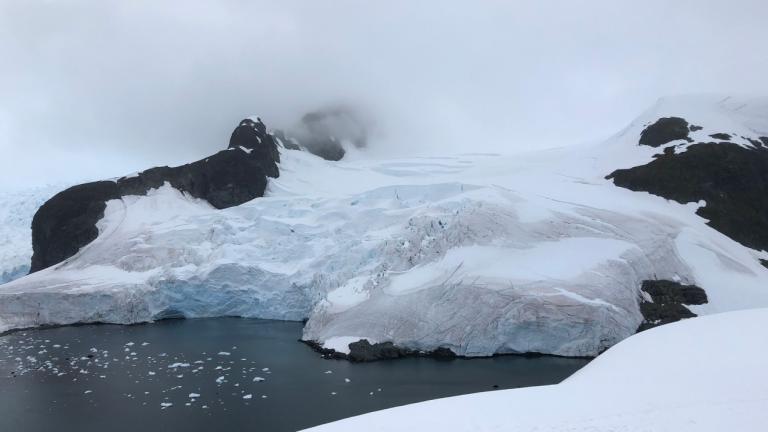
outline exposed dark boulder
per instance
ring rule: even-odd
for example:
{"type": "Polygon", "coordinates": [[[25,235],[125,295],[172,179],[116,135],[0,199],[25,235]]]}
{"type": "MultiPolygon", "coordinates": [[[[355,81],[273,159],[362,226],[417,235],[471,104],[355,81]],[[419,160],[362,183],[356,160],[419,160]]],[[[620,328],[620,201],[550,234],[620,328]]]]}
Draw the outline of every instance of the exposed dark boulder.
{"type": "Polygon", "coordinates": [[[32,224],[33,255],[29,273],[49,267],[72,256],[98,236],[97,222],[103,217],[107,201],[120,198],[127,195],[144,195],[151,189],[160,187],[167,182],[173,187],[193,197],[206,200],[214,207],[220,209],[236,206],[263,195],[269,177],[278,177],[279,152],[273,137],[267,133],[263,122],[246,119],[241,122],[232,135],[229,148],[201,160],[177,167],[158,167],[149,169],[138,174],[113,181],[102,181],[78,185],[57,194],[43,205],[34,216],[32,224]]]}
{"type": "Polygon", "coordinates": [[[693,131],[698,131],[703,129],[703,127],[701,126],[691,124],[689,127],[690,131],[695,132],[693,131]]]}
{"type": "Polygon", "coordinates": [[[641,331],[661,325],[697,316],[684,305],[700,305],[708,302],[706,292],[701,288],[695,285],[686,285],[666,280],[647,280],[642,283],[641,290],[649,295],[652,301],[648,301],[642,298],[640,302],[640,309],[644,319],[637,331],[641,331]]]}
{"type": "Polygon", "coordinates": [[[350,361],[357,362],[367,362],[386,359],[395,359],[413,354],[409,350],[405,350],[395,346],[392,342],[387,342],[371,344],[368,340],[363,339],[349,344],[350,351],[347,357],[350,361]]]}
{"type": "Polygon", "coordinates": [[[446,347],[440,347],[432,351],[420,351],[399,347],[391,342],[387,342],[371,344],[368,340],[364,339],[354,342],[348,345],[350,352],[347,354],[323,347],[319,342],[302,340],[302,342],[308,345],[320,353],[324,358],[331,359],[348,360],[354,362],[369,362],[373,361],[394,359],[408,357],[429,357],[441,360],[448,360],[455,359],[457,356],[452,350],[446,347]]]}
{"type": "Polygon", "coordinates": [[[646,165],[625,169],[619,169],[607,176],[618,186],[635,191],[644,191],[682,203],[704,200],[706,205],[697,210],[697,214],[709,220],[709,225],[737,241],[751,248],[768,250],[768,148],[747,148],[731,143],[699,143],[691,145],[682,153],[665,152],[646,165]]]}
{"type": "Polygon", "coordinates": [[[657,147],[673,141],[682,139],[689,140],[689,125],[687,121],[682,118],[676,117],[667,117],[659,119],[654,123],[648,126],[642,131],[639,144],[653,147],[657,147]]]}
{"type": "Polygon", "coordinates": [[[712,138],[720,140],[726,141],[731,139],[731,135],[726,133],[717,133],[709,135],[712,138]]]}

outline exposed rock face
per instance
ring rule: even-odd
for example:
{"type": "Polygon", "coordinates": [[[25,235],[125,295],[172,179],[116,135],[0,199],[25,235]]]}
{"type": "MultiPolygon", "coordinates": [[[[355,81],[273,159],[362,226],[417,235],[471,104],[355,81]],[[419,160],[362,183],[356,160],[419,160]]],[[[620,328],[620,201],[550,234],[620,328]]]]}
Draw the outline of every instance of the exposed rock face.
{"type": "Polygon", "coordinates": [[[654,123],[645,128],[641,135],[639,144],[654,147],[658,147],[672,141],[683,139],[687,139],[690,131],[688,122],[682,118],[676,117],[665,117],[659,119],[654,123]]]}
{"type": "Polygon", "coordinates": [[[391,342],[387,342],[371,344],[368,340],[363,339],[349,344],[350,352],[348,356],[348,360],[355,362],[365,362],[386,359],[394,359],[409,355],[410,352],[397,347],[391,342]]]}
{"type": "Polygon", "coordinates": [[[45,203],[36,213],[32,222],[32,235],[33,255],[31,260],[30,273],[41,270],[64,260],[74,255],[83,246],[91,242],[98,236],[97,221],[103,217],[106,201],[119,198],[121,193],[115,181],[100,181],[75,186],[57,194],[45,203]]]}
{"type": "Polygon", "coordinates": [[[339,141],[333,137],[311,137],[302,141],[302,143],[309,152],[329,161],[337,161],[342,159],[346,153],[340,141],[339,141]]]}
{"type": "Polygon", "coordinates": [[[726,133],[714,133],[716,134],[712,134],[709,136],[715,139],[722,140],[726,141],[731,139],[731,135],[726,133]]]}
{"type": "Polygon", "coordinates": [[[288,132],[282,131],[275,131],[275,135],[286,149],[305,150],[326,160],[335,161],[341,160],[346,153],[343,143],[347,142],[357,148],[367,147],[368,131],[366,123],[356,111],[350,108],[342,106],[338,106],[310,112],[304,115],[299,124],[288,132]]]}
{"type": "Polygon", "coordinates": [[[243,148],[250,150],[251,158],[259,162],[267,175],[267,176],[275,178],[279,176],[278,168],[276,164],[280,160],[280,156],[274,136],[268,133],[264,124],[261,120],[244,119],[234,131],[231,136],[228,148],[233,149],[243,148]]]}
{"type": "Polygon", "coordinates": [[[348,360],[354,362],[369,362],[383,360],[396,359],[406,357],[430,357],[440,359],[453,359],[458,356],[448,348],[442,347],[426,352],[399,347],[391,342],[376,343],[372,344],[366,339],[363,339],[349,344],[349,354],[338,352],[332,349],[325,348],[318,342],[301,340],[320,353],[326,358],[348,360]]]}
{"type": "Polygon", "coordinates": [[[700,305],[708,302],[706,292],[701,288],[695,285],[684,285],[676,282],[664,280],[645,280],[642,284],[641,290],[650,296],[651,301],[641,300],[640,309],[644,319],[639,327],[638,332],[661,325],[697,316],[684,305],[700,305]]]}
{"type": "Polygon", "coordinates": [[[346,140],[353,144],[357,148],[367,147],[368,133],[366,122],[357,111],[348,107],[338,106],[314,111],[306,114],[302,118],[302,123],[307,130],[314,136],[322,136],[333,137],[338,140],[346,140]]]}
{"type": "Polygon", "coordinates": [[[731,143],[692,143],[683,153],[676,153],[668,148],[654,160],[646,165],[613,171],[607,178],[612,178],[616,185],[635,191],[644,191],[683,203],[704,200],[707,204],[696,212],[708,220],[710,226],[749,247],[768,250],[768,172],[768,149],[762,146],[750,148],[731,143]]]}
{"type": "Polygon", "coordinates": [[[196,198],[203,199],[219,209],[235,206],[262,196],[267,184],[267,177],[278,177],[279,152],[275,141],[261,121],[248,119],[242,121],[233,133],[228,148],[204,159],[177,167],[154,167],[135,175],[114,180],[93,182],[75,186],[57,194],[39,208],[32,221],[33,256],[29,273],[49,267],[75,255],[79,249],[94,240],[98,235],[96,224],[103,216],[107,201],[120,198],[127,195],[145,195],[150,189],[157,188],[168,182],[175,188],[196,198]]]}

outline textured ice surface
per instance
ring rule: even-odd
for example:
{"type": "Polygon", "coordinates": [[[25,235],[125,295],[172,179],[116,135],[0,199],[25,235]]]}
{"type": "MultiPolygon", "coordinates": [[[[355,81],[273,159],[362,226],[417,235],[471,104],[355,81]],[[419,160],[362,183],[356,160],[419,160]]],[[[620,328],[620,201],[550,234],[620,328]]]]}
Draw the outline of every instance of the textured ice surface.
{"type": "Polygon", "coordinates": [[[32,252],[31,247],[31,223],[33,215],[43,203],[66,186],[60,184],[19,191],[6,191],[0,192],[0,285],[28,274],[32,252]]]}
{"type": "Polygon", "coordinates": [[[476,356],[497,353],[536,352],[566,355],[593,355],[634,333],[641,320],[638,303],[640,281],[647,279],[674,279],[704,287],[711,303],[693,308],[696,313],[710,313],[768,305],[768,270],[758,263],[767,254],[746,248],[712,229],[694,212],[701,203],[682,204],[616,187],[603,177],[617,168],[647,163],[656,150],[636,145],[644,122],[639,122],[606,142],[513,156],[480,155],[384,160],[327,161],[298,151],[283,151],[280,178],[270,180],[266,197],[220,211],[165,186],[145,196],[109,201],[98,238],[66,262],[0,287],[0,329],[91,321],[129,323],[176,316],[195,317],[228,315],[296,320],[309,318],[303,336],[343,351],[348,341],[362,338],[425,350],[448,347],[458,354],[476,356]]]}

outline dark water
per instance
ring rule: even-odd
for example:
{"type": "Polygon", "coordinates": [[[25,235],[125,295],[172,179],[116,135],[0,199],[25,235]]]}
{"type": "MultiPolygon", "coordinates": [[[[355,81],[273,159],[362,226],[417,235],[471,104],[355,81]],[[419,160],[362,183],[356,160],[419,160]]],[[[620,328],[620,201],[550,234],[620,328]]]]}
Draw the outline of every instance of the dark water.
{"type": "Polygon", "coordinates": [[[507,356],[484,359],[435,360],[423,357],[363,364],[324,359],[298,340],[301,332],[300,323],[224,318],[194,320],[175,320],[136,326],[92,325],[20,332],[0,337],[0,431],[204,431],[291,431],[367,412],[435,398],[490,390],[557,383],[585,365],[587,360],[546,357],[507,356]]]}

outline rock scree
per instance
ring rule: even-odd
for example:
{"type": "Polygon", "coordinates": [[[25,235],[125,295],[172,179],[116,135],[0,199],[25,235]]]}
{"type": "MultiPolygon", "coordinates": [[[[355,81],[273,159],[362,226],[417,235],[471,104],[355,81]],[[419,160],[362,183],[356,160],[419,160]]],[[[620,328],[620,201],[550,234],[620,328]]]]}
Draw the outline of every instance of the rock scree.
{"type": "Polygon", "coordinates": [[[39,208],[32,220],[32,238],[33,254],[30,267],[30,274],[59,263],[71,257],[98,236],[97,222],[103,217],[107,201],[121,198],[127,195],[144,195],[150,190],[168,183],[173,187],[193,197],[206,200],[214,207],[220,209],[236,206],[262,196],[267,184],[267,177],[278,177],[279,152],[276,141],[259,119],[246,119],[241,121],[232,134],[228,148],[198,161],[177,167],[155,167],[139,173],[114,180],[98,181],[74,186],[57,194],[39,208]]]}

